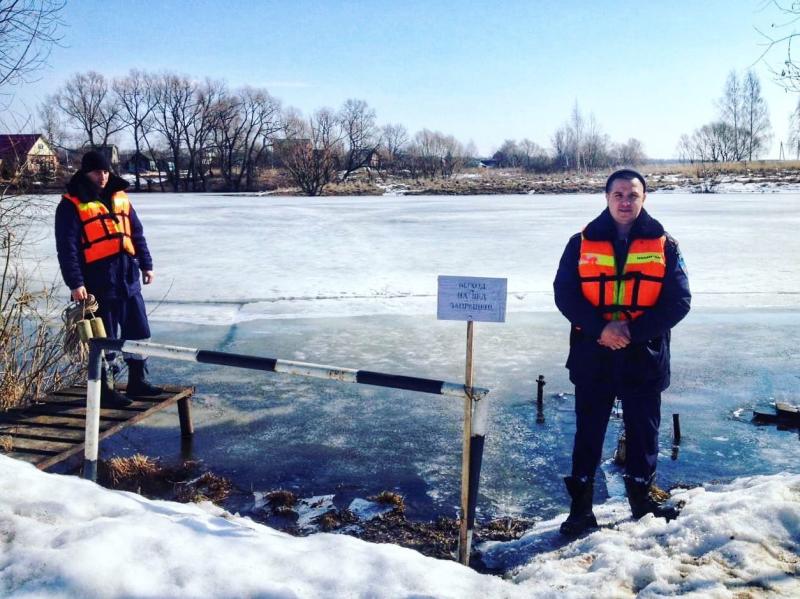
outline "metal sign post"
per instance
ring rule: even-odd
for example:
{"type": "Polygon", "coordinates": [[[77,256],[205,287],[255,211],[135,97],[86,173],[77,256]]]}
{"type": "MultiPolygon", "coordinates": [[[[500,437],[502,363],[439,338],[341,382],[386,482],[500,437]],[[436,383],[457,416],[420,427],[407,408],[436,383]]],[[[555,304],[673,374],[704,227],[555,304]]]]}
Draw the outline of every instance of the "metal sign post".
{"type": "Polygon", "coordinates": [[[469,513],[471,440],[472,434],[472,417],[474,400],[472,396],[473,378],[473,341],[474,321],[470,320],[467,323],[467,339],[465,380],[466,394],[464,400],[464,419],[462,453],[461,502],[461,518],[459,534],[459,562],[468,566],[470,546],[471,546],[472,527],[468,525],[469,518],[464,516],[469,513]]]}
{"type": "Polygon", "coordinates": [[[488,399],[477,398],[473,392],[473,346],[475,321],[494,322],[505,322],[507,279],[467,277],[440,276],[438,280],[438,300],[437,319],[442,320],[467,320],[467,340],[465,378],[464,421],[462,452],[461,517],[459,534],[458,557],[460,563],[468,566],[470,554],[477,500],[477,494],[488,415],[488,399]]]}

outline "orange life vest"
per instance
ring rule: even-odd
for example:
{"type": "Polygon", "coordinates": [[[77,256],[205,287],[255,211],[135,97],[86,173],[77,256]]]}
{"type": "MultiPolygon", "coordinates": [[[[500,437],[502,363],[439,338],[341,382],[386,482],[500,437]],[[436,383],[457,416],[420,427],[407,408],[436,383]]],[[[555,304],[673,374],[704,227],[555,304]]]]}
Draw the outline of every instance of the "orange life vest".
{"type": "Polygon", "coordinates": [[[646,309],[656,304],[662,288],[666,267],[665,247],[666,235],[653,239],[636,239],[631,242],[623,271],[618,273],[613,244],[609,241],[591,241],[582,236],[578,269],[582,293],[591,304],[599,308],[605,320],[632,320],[642,315],[646,309]]]}
{"type": "Polygon", "coordinates": [[[75,205],[82,224],[82,237],[81,246],[86,264],[90,263],[124,252],[134,256],[136,252],[132,240],[130,213],[131,207],[127,194],[121,191],[117,191],[112,198],[113,213],[99,199],[88,202],[80,202],[75,196],[67,195],[63,196],[75,205]]]}

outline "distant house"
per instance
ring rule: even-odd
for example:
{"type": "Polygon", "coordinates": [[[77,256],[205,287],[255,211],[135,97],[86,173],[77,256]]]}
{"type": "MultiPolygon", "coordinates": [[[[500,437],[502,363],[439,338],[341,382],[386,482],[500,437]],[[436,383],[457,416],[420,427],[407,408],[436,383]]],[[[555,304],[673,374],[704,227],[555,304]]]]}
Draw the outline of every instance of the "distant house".
{"type": "Polygon", "coordinates": [[[478,164],[479,168],[499,168],[500,164],[500,160],[492,158],[490,159],[481,159],[478,164]]]}
{"type": "Polygon", "coordinates": [[[156,161],[151,157],[140,152],[138,152],[131,155],[123,164],[123,168],[125,172],[129,173],[155,171],[156,169],[156,161]]]}
{"type": "Polygon", "coordinates": [[[42,134],[0,134],[0,172],[6,179],[19,172],[31,175],[53,175],[58,167],[59,161],[54,151],[45,140],[42,134]]]}

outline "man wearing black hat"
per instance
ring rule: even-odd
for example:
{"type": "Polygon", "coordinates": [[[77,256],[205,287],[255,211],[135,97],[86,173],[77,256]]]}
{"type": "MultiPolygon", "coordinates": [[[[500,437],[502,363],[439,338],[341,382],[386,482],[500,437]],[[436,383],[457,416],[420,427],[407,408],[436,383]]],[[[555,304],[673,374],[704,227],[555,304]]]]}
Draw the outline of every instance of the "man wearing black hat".
{"type": "Polygon", "coordinates": [[[566,365],[575,388],[576,429],[572,459],[572,472],[565,482],[572,501],[568,518],[560,527],[564,535],[576,535],[598,526],[592,508],[594,474],[600,463],[606,429],[615,397],[622,402],[626,441],[625,485],[634,519],[650,513],[668,520],[677,516],[677,509],[657,503],[650,494],[656,471],[661,394],[670,383],[670,331],[689,311],[691,298],[685,266],[676,241],[643,208],[646,198],[646,181],[637,171],[622,169],[611,174],[605,185],[607,208],[569,241],[561,259],[554,283],[555,303],[571,324],[570,351],[566,365]]]}
{"type": "MultiPolygon", "coordinates": [[[[89,151],[83,156],[80,169],[67,184],[67,191],[56,209],[55,230],[58,259],[63,278],[70,290],[73,301],[83,301],[91,293],[99,303],[99,312],[109,337],[133,340],[146,340],[151,336],[139,279],[145,284],[151,283],[154,277],[152,261],[140,221],[125,192],[129,183],[112,173],[107,159],[98,151],[89,151]]],[[[129,397],[147,397],[161,394],[161,389],[150,384],[146,377],[146,362],[142,355],[124,354],[129,369],[127,391],[129,397]]],[[[122,407],[131,403],[130,399],[116,392],[113,385],[113,369],[104,366],[101,404],[105,407],[122,407]]]]}

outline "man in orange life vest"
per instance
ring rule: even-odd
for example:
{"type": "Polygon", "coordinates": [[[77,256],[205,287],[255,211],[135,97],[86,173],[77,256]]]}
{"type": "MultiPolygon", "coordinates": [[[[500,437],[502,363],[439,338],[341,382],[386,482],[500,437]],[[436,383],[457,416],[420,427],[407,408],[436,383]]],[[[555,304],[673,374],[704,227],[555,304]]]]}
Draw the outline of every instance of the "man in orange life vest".
{"type": "MultiPolygon", "coordinates": [[[[129,183],[110,172],[110,164],[100,152],[90,151],[83,156],[80,169],[67,184],[67,190],[57,208],[55,218],[55,231],[58,259],[63,278],[70,290],[73,302],[85,300],[88,294],[94,295],[99,305],[99,312],[109,337],[144,341],[151,336],[139,278],[147,285],[153,281],[153,266],[141,223],[125,192],[129,183]]],[[[142,355],[124,354],[128,369],[127,397],[147,397],[161,394],[161,389],[150,384],[146,377],[146,362],[142,355]]],[[[114,367],[103,366],[101,404],[105,407],[124,407],[132,402],[114,390],[113,381],[114,367]]],[[[109,363],[113,364],[113,355],[108,355],[109,363]]]]}
{"type": "Polygon", "coordinates": [[[655,475],[658,450],[661,393],[670,383],[670,330],[689,312],[691,299],[686,269],[676,242],[643,207],[646,199],[646,181],[637,171],[625,169],[613,173],[606,182],[607,208],[581,232],[570,239],[561,259],[554,283],[555,303],[571,324],[570,351],[566,365],[575,388],[576,431],[573,450],[571,476],[564,479],[571,498],[570,514],[560,528],[564,535],[576,535],[597,526],[592,506],[594,476],[601,459],[605,434],[614,399],[619,397],[623,408],[626,438],[625,485],[634,519],[650,513],[668,520],[677,516],[677,509],[656,502],[649,494],[655,475]]]}

